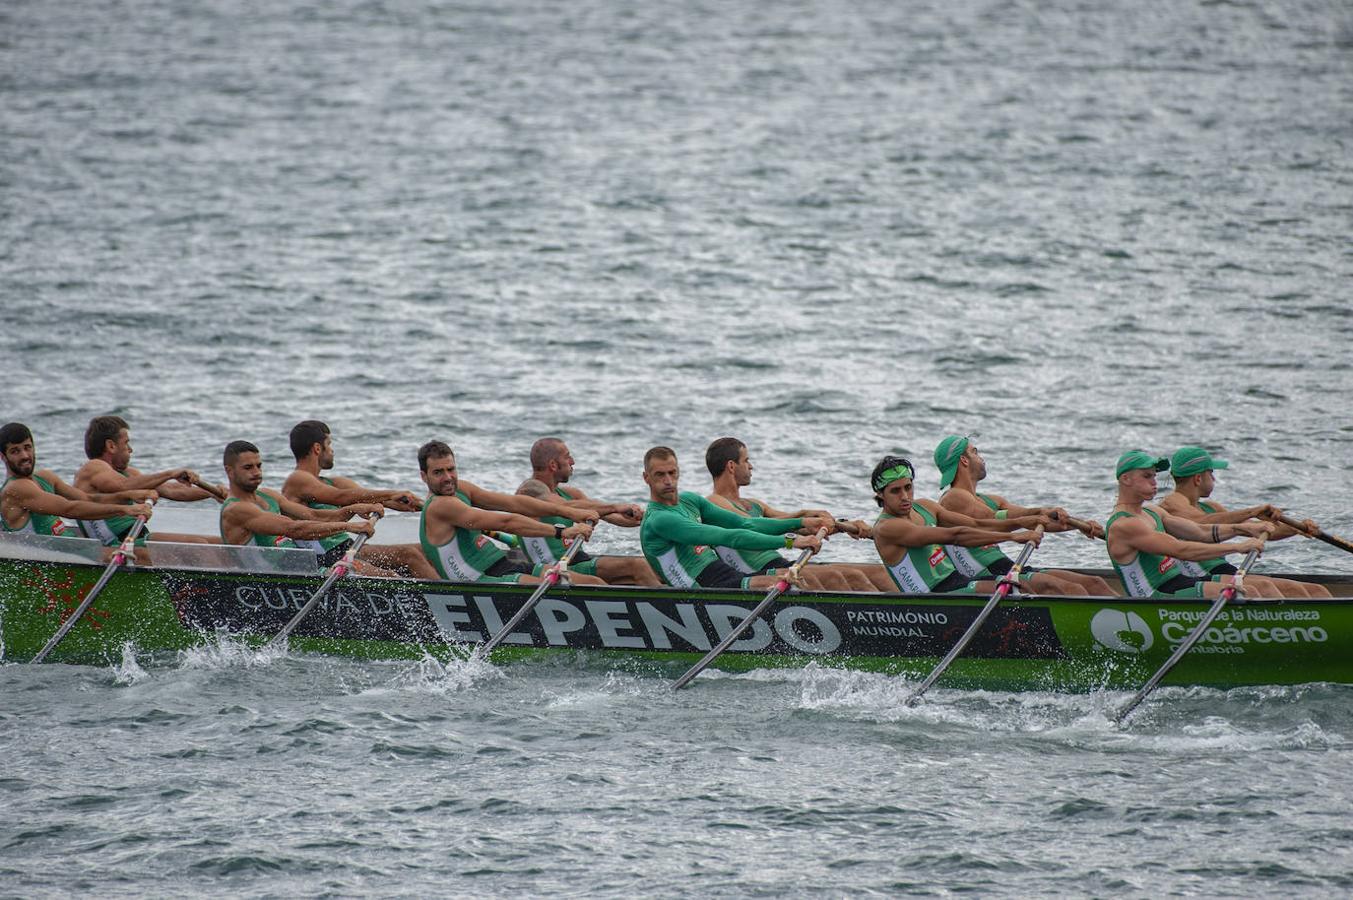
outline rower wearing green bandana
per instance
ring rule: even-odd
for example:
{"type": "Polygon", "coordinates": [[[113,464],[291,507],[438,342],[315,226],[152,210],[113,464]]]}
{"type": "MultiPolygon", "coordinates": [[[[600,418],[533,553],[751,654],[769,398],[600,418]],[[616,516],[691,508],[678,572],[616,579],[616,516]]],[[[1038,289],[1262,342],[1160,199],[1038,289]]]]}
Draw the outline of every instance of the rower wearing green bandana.
{"type": "MultiPolygon", "coordinates": [[[[290,447],[296,460],[296,466],[283,483],[281,494],[288,499],[313,509],[330,510],[355,503],[379,504],[390,510],[413,512],[422,509],[422,502],[412,491],[366,488],[351,479],[321,474],[334,468],[334,452],[331,432],[326,423],[316,420],[305,420],[292,427],[289,438],[290,447]]],[[[369,542],[359,551],[358,558],[384,568],[419,578],[434,580],[440,576],[424,556],[419,544],[373,544],[369,542]]],[[[319,540],[320,566],[326,567],[342,557],[354,541],[344,533],[319,540]]]]}
{"type": "MultiPolygon", "coordinates": [[[[547,565],[514,563],[489,538],[485,532],[503,532],[521,537],[553,536],[565,540],[591,537],[592,524],[600,519],[596,511],[574,508],[560,502],[544,501],[524,495],[511,495],[485,490],[459,478],[456,458],[448,444],[434,439],[418,449],[418,460],[422,479],[430,491],[420,519],[420,542],[424,554],[445,581],[539,583],[547,565]],[[540,516],[570,516],[583,521],[567,526],[545,524],[540,516]]],[[[573,574],[570,568],[568,578],[576,584],[604,584],[600,578],[580,573],[573,574]]]]}
{"type": "Polygon", "coordinates": [[[675,452],[670,447],[656,446],[645,453],[643,477],[651,492],[641,531],[641,543],[648,562],[665,583],[680,588],[752,589],[765,590],[780,581],[780,575],[745,575],[718,558],[716,547],[729,547],[748,551],[777,549],[819,550],[822,542],[813,534],[794,534],[801,530],[833,529],[832,519],[816,516],[786,519],[746,518],[719,507],[694,492],[680,492],[678,487],[680,472],[675,452]]]}
{"type": "Polygon", "coordinates": [[[982,527],[969,517],[945,509],[933,501],[914,498],[914,468],[908,459],[886,455],[874,469],[869,480],[876,502],[883,509],[873,529],[873,537],[880,558],[892,577],[898,590],[903,593],[991,593],[998,584],[993,579],[971,580],[957,571],[944,548],[945,544],[967,547],[978,547],[1005,541],[1039,544],[1042,533],[1029,530],[1009,532],[982,527]]]}
{"type": "MultiPolygon", "coordinates": [[[[826,510],[805,508],[792,513],[778,510],[763,501],[741,496],[741,488],[750,484],[753,468],[746,445],[736,438],[726,437],[714,440],[706,450],[705,461],[713,481],[713,490],[705,499],[742,517],[785,519],[811,515],[833,518],[826,510]]],[[[805,588],[818,590],[893,591],[893,584],[884,567],[875,564],[823,563],[804,566],[800,573],[805,588]]],[[[771,574],[788,568],[793,563],[778,550],[740,550],[730,547],[717,547],[716,552],[721,560],[744,574],[771,574]]],[[[844,523],[838,520],[837,528],[857,540],[872,535],[869,526],[862,522],[844,523]]]]}
{"type": "MultiPolygon", "coordinates": [[[[569,483],[574,471],[574,460],[568,447],[561,438],[546,437],[536,440],[530,451],[532,474],[518,489],[517,493],[548,501],[562,501],[576,507],[593,510],[609,523],[623,528],[636,528],[642,523],[643,509],[636,503],[609,503],[593,500],[580,488],[569,483]]],[[[592,557],[579,549],[568,571],[595,575],[609,584],[655,587],[661,584],[643,557],[614,555],[592,557]]],[[[534,563],[549,564],[561,558],[565,550],[563,542],[552,536],[522,538],[521,545],[528,558],[534,563]]],[[[573,524],[572,517],[548,516],[541,520],[548,524],[567,527],[573,524]]]]}
{"type": "MultiPolygon", "coordinates": [[[[1213,599],[1233,579],[1229,574],[1202,580],[1184,573],[1180,560],[1197,562],[1225,554],[1244,553],[1261,548],[1262,542],[1256,538],[1274,531],[1272,523],[1248,522],[1204,527],[1186,519],[1143,506],[1157,494],[1156,474],[1169,468],[1169,460],[1140,450],[1129,450],[1119,457],[1115,470],[1118,484],[1117,505],[1106,523],[1106,545],[1109,557],[1129,596],[1165,599],[1213,599]],[[1221,542],[1241,535],[1249,539],[1231,543],[1221,542]]],[[[1263,596],[1246,577],[1247,595],[1263,596]]]]}
{"type": "Polygon", "coordinates": [[[61,536],[68,530],[61,517],[79,520],[102,520],[124,515],[150,518],[152,510],[148,502],[158,498],[154,490],[126,490],[109,493],[90,494],[67,484],[51,471],[36,469],[36,453],[32,433],[24,424],[12,422],[0,427],[0,452],[4,456],[7,478],[0,490],[0,531],[53,536],[61,536]]]}
{"type": "MultiPolygon", "coordinates": [[[[1254,519],[1275,520],[1283,514],[1281,510],[1269,504],[1262,504],[1232,511],[1210,498],[1216,483],[1214,471],[1229,468],[1227,460],[1215,459],[1203,448],[1191,446],[1178,449],[1171,458],[1170,469],[1176,489],[1158,504],[1158,508],[1171,515],[1192,521],[1206,527],[1244,522],[1254,519]]],[[[1292,598],[1330,598],[1330,592],[1322,585],[1255,574],[1246,576],[1246,583],[1251,590],[1267,595],[1277,595],[1292,598]]],[[[1180,561],[1185,574],[1201,578],[1235,573],[1235,568],[1221,556],[1197,562],[1180,561]]],[[[1304,533],[1287,525],[1275,523],[1275,531],[1267,538],[1270,542],[1304,533]]],[[[1309,529],[1316,529],[1315,523],[1308,521],[1303,524],[1309,529]]]]}
{"type": "MultiPolygon", "coordinates": [[[[1009,502],[1002,496],[977,492],[977,484],[987,476],[987,465],[970,438],[950,434],[940,442],[934,452],[934,461],[941,474],[941,507],[977,520],[1006,519],[1041,515],[1062,523],[1073,522],[1061,507],[1024,507],[1009,502]]],[[[1102,578],[1067,570],[1029,569],[1026,580],[1030,589],[1040,594],[1114,596],[1115,592],[1102,578]]],[[[1003,576],[1013,566],[1010,558],[996,547],[964,548],[946,544],[946,550],[959,571],[970,578],[1003,576]]],[[[1102,537],[1103,527],[1088,520],[1080,530],[1089,538],[1102,537]]]]}

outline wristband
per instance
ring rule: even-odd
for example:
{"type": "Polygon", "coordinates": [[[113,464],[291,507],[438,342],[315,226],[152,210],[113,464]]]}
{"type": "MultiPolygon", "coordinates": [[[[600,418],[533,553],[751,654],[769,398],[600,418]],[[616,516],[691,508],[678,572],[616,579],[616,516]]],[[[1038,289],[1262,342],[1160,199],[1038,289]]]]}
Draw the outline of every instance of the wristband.
{"type": "Polygon", "coordinates": [[[792,549],[794,544],[795,539],[795,535],[792,533],[790,533],[785,535],[785,549],[792,549]]]}
{"type": "Polygon", "coordinates": [[[1006,520],[1008,517],[1009,509],[999,509],[995,515],[995,519],[1000,520],[1006,520]]]}
{"type": "Polygon", "coordinates": [[[554,537],[557,539],[561,539],[561,541],[563,537],[564,527],[562,524],[555,523],[554,526],[554,537]]]}
{"type": "Polygon", "coordinates": [[[1212,543],[1220,543],[1221,539],[1218,525],[1213,525],[1211,533],[1212,535],[1212,543]]]}

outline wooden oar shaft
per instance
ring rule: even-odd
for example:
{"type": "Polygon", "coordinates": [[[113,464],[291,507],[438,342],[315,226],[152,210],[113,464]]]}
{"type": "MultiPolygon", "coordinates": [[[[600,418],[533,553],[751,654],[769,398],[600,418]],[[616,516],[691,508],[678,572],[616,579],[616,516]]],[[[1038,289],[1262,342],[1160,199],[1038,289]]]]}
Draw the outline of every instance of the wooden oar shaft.
{"type": "Polygon", "coordinates": [[[528,599],[499,631],[488,640],[475,649],[471,656],[471,660],[482,660],[507,637],[534,607],[548,589],[558,583],[564,571],[579,551],[584,540],[580,537],[574,539],[567,548],[562,558],[548,569],[542,577],[542,582],[528,599]]]}
{"type": "Polygon", "coordinates": [[[210,494],[219,501],[223,501],[227,496],[226,492],[216,485],[207,482],[200,477],[196,477],[191,481],[194,485],[210,494]]]}
{"type": "MultiPolygon", "coordinates": [[[[673,690],[680,690],[734,643],[764,612],[780,595],[789,588],[791,577],[796,576],[815,552],[810,548],[803,550],[798,558],[791,566],[785,576],[778,580],[762,601],[710,651],[699,661],[673,683],[673,690]]],[[[818,529],[817,536],[819,540],[826,536],[826,528],[818,529]]]]}
{"type": "MultiPolygon", "coordinates": [[[[1339,537],[1331,535],[1318,528],[1311,537],[1353,554],[1353,543],[1339,537]]],[[[1281,523],[1287,525],[1304,534],[1306,534],[1304,524],[1286,515],[1282,515],[1277,518],[1281,523]]]]}
{"type": "MultiPolygon", "coordinates": [[[[1005,598],[1014,587],[1028,562],[1035,547],[1034,542],[1027,542],[1010,569],[1002,578],[995,591],[965,632],[905,702],[906,706],[914,706],[957,657],[963,652],[1000,601],[1005,598]]],[[[1040,535],[1044,529],[1040,526],[1036,530],[1040,535]]]]}
{"type": "Polygon", "coordinates": [[[101,576],[76,609],[61,625],[52,637],[31,661],[33,664],[41,663],[82,617],[119,567],[134,553],[135,542],[146,524],[146,517],[138,516],[127,536],[115,552],[101,576]]]}
{"type": "Polygon", "coordinates": [[[353,568],[357,555],[368,539],[368,535],[362,533],[339,561],[332,566],[326,579],[293,617],[269,642],[268,647],[285,641],[297,626],[336,582],[353,568]]]}
{"type": "Polygon", "coordinates": [[[1167,660],[1145,684],[1113,717],[1114,724],[1121,724],[1157,686],[1160,682],[1200,639],[1225,606],[1243,587],[1243,579],[1260,554],[1260,548],[1249,552],[1238,568],[1231,583],[1225,587],[1201,620],[1167,660]]]}

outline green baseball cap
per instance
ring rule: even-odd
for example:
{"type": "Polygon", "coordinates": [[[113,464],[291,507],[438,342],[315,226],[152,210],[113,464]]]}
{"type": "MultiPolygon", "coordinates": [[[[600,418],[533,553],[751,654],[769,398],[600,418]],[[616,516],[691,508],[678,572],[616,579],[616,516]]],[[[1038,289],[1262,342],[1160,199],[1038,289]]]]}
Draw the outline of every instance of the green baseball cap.
{"type": "Polygon", "coordinates": [[[1119,458],[1116,467],[1115,476],[1119,477],[1126,472],[1141,469],[1151,469],[1157,472],[1167,470],[1171,465],[1167,458],[1156,456],[1140,449],[1125,451],[1119,458]]]}
{"type": "Polygon", "coordinates": [[[1205,450],[1199,447],[1183,447],[1175,452],[1171,460],[1171,474],[1177,478],[1193,476],[1211,470],[1224,469],[1229,467],[1229,463],[1225,460],[1215,459],[1205,450]]]}
{"type": "Polygon", "coordinates": [[[969,445],[969,438],[956,435],[948,435],[940,442],[934,452],[933,458],[936,465],[939,469],[941,477],[940,488],[944,489],[952,483],[955,478],[960,459],[969,445]]]}

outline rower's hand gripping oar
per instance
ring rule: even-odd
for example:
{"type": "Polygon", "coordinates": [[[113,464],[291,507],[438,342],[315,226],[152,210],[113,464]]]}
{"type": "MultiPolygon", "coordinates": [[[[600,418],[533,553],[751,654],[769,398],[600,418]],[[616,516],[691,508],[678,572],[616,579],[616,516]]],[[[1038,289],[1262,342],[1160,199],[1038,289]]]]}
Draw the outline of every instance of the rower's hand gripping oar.
{"type": "MultiPolygon", "coordinates": [[[[297,626],[336,582],[354,568],[356,557],[369,538],[368,534],[360,534],[351,546],[338,561],[333,564],[326,579],[291,619],[265,646],[270,647],[286,641],[297,626]]],[[[378,514],[373,518],[380,518],[378,514]]]]}
{"type": "Polygon", "coordinates": [[[1113,717],[1114,724],[1121,724],[1156,687],[1165,676],[1197,642],[1211,625],[1227,603],[1243,590],[1243,580],[1261,553],[1267,534],[1260,538],[1260,546],[1248,553],[1234,575],[1231,583],[1224,588],[1205,615],[1169,658],[1145,684],[1113,717]]]}
{"type": "Polygon", "coordinates": [[[543,574],[541,583],[519,610],[487,641],[476,647],[471,656],[471,660],[478,661],[487,657],[525,617],[534,607],[549,588],[558,583],[584,542],[583,538],[579,536],[574,538],[567,548],[563,556],[543,574]]]}
{"type": "Polygon", "coordinates": [[[1290,527],[1302,534],[1307,535],[1349,553],[1353,553],[1353,543],[1341,538],[1327,533],[1317,527],[1313,532],[1308,532],[1304,523],[1282,514],[1277,520],[1281,523],[1290,527]]]}
{"type": "MultiPolygon", "coordinates": [[[[778,580],[765,597],[720,643],[673,683],[672,690],[679,690],[707,667],[747,630],[781,594],[788,590],[791,582],[814,553],[813,548],[805,548],[782,578],[778,580]]],[[[827,528],[820,528],[815,535],[820,540],[826,537],[827,528]]]]}
{"type": "MultiPolygon", "coordinates": [[[[993,594],[965,632],[903,704],[909,707],[915,705],[935,682],[968,645],[1000,601],[1014,589],[1036,546],[1036,541],[1029,541],[1024,546],[1010,569],[1001,579],[993,594]]],[[[1034,531],[1041,538],[1044,528],[1040,525],[1034,531]]]]}
{"type": "Polygon", "coordinates": [[[123,542],[113,554],[111,559],[101,576],[76,609],[62,624],[46,644],[30,662],[41,663],[81,618],[121,565],[134,554],[135,542],[144,528],[147,520],[147,516],[138,516],[123,542]]]}

